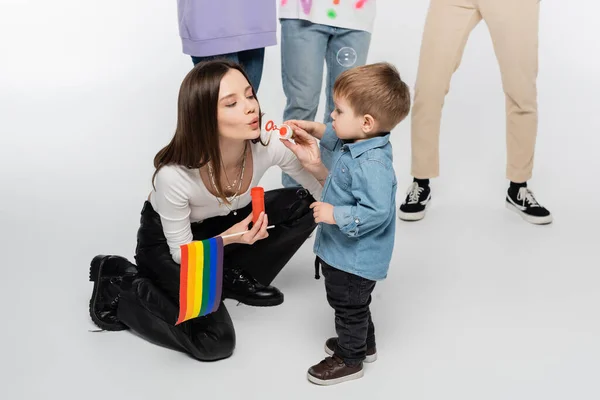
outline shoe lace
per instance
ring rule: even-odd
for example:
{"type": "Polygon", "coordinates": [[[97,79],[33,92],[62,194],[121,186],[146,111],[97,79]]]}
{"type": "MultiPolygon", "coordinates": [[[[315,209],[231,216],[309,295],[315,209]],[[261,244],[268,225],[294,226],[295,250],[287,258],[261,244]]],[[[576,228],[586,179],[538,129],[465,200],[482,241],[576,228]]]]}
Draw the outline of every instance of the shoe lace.
{"type": "Polygon", "coordinates": [[[256,285],[257,281],[250,275],[246,273],[242,270],[240,269],[234,268],[229,271],[233,282],[248,283],[252,285],[256,285]]]}
{"type": "Polygon", "coordinates": [[[531,207],[541,207],[541,205],[536,200],[532,191],[526,187],[521,187],[523,188],[520,188],[517,196],[517,200],[526,202],[531,207]]]}
{"type": "Polygon", "coordinates": [[[408,203],[410,204],[414,204],[418,203],[420,196],[421,193],[423,192],[424,188],[420,187],[417,182],[413,182],[413,183],[410,187],[407,193],[408,197],[408,203]]]}

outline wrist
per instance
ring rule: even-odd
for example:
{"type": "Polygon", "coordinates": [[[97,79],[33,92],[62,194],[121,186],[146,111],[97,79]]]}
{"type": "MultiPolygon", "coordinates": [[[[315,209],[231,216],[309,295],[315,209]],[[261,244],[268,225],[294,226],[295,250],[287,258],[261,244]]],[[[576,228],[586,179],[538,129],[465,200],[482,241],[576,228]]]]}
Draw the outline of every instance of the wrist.
{"type": "Polygon", "coordinates": [[[326,124],[318,122],[312,122],[314,123],[313,130],[313,136],[320,140],[323,137],[326,130],[326,124]]]}
{"type": "Polygon", "coordinates": [[[230,232],[226,231],[219,235],[219,236],[223,237],[222,239],[223,241],[223,246],[227,246],[227,245],[235,243],[235,237],[224,237],[222,236],[225,236],[229,234],[229,233],[230,232]]]}
{"type": "Polygon", "coordinates": [[[313,172],[317,172],[321,170],[324,166],[324,165],[320,159],[317,161],[312,161],[308,163],[303,164],[303,168],[308,171],[312,173],[313,172]]]}
{"type": "Polygon", "coordinates": [[[328,170],[322,162],[318,164],[312,165],[308,168],[305,168],[322,184],[324,184],[329,174],[328,170]]]}

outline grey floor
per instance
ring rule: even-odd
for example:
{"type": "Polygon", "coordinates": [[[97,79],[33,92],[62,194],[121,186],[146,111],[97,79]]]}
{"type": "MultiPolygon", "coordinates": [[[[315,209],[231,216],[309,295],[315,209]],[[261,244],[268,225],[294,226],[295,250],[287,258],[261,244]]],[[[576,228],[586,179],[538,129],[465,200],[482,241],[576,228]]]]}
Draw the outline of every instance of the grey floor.
{"type": "MultiPolygon", "coordinates": [[[[442,136],[442,176],[433,182],[434,200],[426,219],[417,223],[398,222],[396,248],[388,279],[377,286],[372,305],[379,351],[378,362],[368,365],[363,379],[328,388],[316,387],[306,380],[306,370],[324,357],[323,342],[334,333],[333,314],[326,301],[322,280],[313,279],[311,238],[274,282],[287,296],[280,307],[259,309],[227,302],[237,331],[237,347],[232,358],[214,363],[200,363],[182,354],[150,344],[129,332],[94,334],[87,308],[92,286],[88,281],[88,263],[95,254],[110,253],[133,258],[140,208],[150,188],[153,154],[172,137],[178,85],[192,63],[180,54],[174,4],[155,0],[137,4],[109,1],[102,9],[72,1],[70,14],[62,14],[53,2],[34,11],[30,3],[10,2],[10,13],[0,12],[3,61],[0,65],[0,208],[2,259],[0,353],[1,399],[128,399],[215,398],[286,399],[363,398],[493,400],[600,399],[600,292],[599,135],[598,104],[600,60],[595,53],[598,24],[590,3],[574,0],[567,9],[552,1],[542,1],[539,92],[540,124],[532,190],[556,217],[550,226],[532,226],[504,208],[505,118],[501,80],[487,30],[481,25],[473,34],[445,105],[442,136]],[[138,29],[131,31],[131,21],[138,21],[138,29]]],[[[395,63],[413,86],[426,1],[415,5],[381,0],[369,61],[387,60],[395,63]]],[[[269,48],[259,98],[267,118],[278,119],[285,103],[281,87],[278,47],[269,48]]],[[[409,182],[410,123],[408,119],[392,133],[400,203],[409,182]]],[[[277,187],[280,172],[272,168],[264,178],[264,187],[277,187]]]]}

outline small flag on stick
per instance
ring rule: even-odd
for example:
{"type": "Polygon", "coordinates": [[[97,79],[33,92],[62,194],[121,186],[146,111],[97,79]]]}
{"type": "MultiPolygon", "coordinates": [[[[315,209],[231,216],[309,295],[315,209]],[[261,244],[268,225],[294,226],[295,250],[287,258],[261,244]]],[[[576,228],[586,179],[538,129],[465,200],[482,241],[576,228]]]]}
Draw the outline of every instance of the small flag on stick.
{"type": "Polygon", "coordinates": [[[179,304],[180,308],[179,315],[176,325],[191,319],[207,315],[216,311],[220,305],[222,292],[223,262],[224,245],[222,237],[218,236],[205,240],[192,242],[181,246],[180,281],[180,297],[179,304]]]}

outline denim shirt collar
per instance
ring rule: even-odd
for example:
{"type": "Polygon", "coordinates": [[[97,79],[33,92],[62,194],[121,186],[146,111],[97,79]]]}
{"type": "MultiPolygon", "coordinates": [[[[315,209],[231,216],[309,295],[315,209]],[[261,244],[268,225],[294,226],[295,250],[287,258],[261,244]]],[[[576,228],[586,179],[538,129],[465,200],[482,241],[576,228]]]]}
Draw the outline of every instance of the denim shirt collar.
{"type": "Polygon", "coordinates": [[[362,141],[356,143],[352,142],[346,143],[342,146],[343,149],[348,150],[353,158],[357,158],[358,157],[367,151],[376,148],[382,147],[388,144],[390,136],[390,132],[385,133],[385,134],[362,141]]]}

